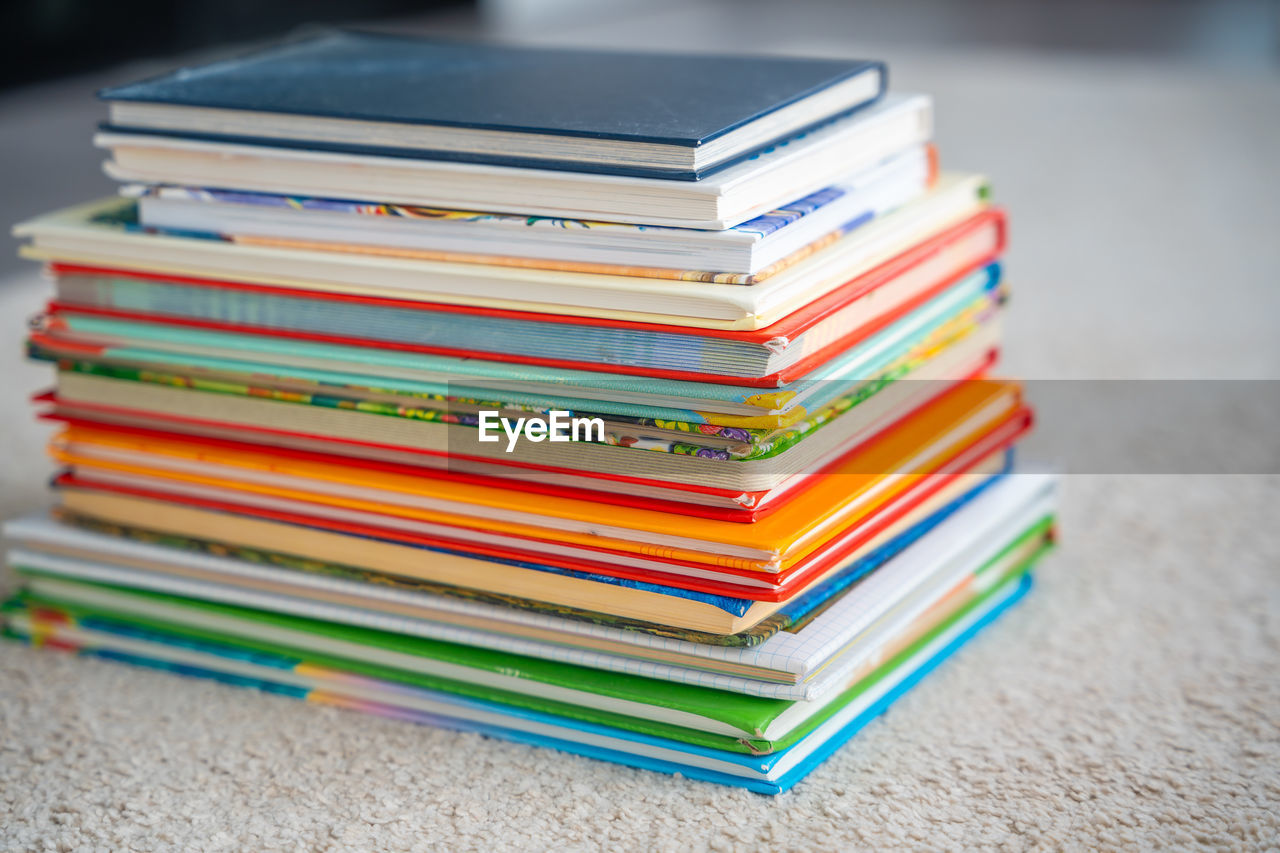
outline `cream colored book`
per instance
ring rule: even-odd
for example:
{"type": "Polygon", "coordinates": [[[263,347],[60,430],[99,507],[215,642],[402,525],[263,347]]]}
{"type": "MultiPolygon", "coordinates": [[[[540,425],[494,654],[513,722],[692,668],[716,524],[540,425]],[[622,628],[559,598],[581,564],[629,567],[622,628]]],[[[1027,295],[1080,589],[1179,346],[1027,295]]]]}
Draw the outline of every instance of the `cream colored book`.
{"type": "Polygon", "coordinates": [[[428,302],[730,330],[764,328],[985,207],[986,181],[981,175],[943,175],[933,190],[903,207],[854,230],[836,242],[757,284],[745,285],[583,273],[232,243],[214,240],[144,233],[127,226],[134,200],[114,198],[56,212],[19,225],[13,233],[30,241],[21,251],[25,257],[39,260],[208,279],[241,281],[307,291],[333,292],[428,302]]]}
{"type": "Polygon", "coordinates": [[[112,152],[105,171],[119,181],[213,187],[326,198],[360,200],[446,208],[714,230],[723,230],[827,186],[835,176],[851,174],[910,147],[928,142],[932,131],[932,105],[925,95],[898,95],[764,151],[695,182],[362,154],[166,136],[162,132],[132,133],[108,131],[97,134],[95,144],[112,152]]]}

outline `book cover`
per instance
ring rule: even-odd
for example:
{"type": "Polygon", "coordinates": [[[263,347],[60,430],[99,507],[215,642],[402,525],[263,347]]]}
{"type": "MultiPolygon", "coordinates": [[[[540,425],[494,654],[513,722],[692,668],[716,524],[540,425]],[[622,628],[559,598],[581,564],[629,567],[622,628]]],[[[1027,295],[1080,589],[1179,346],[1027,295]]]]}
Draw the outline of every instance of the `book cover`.
{"type": "Polygon", "coordinates": [[[191,649],[191,643],[167,644],[155,634],[124,649],[87,647],[56,617],[36,635],[22,619],[10,619],[5,626],[9,634],[105,658],[205,678],[390,717],[506,738],[658,771],[747,788],[761,793],[776,794],[789,789],[901,695],[1026,593],[1030,586],[1029,574],[1000,586],[996,593],[939,634],[905,652],[863,689],[799,740],[784,749],[763,754],[745,754],[478,699],[464,698],[418,688],[390,688],[376,681],[340,671],[315,672],[324,687],[313,689],[285,676],[291,669],[290,663],[257,652],[245,666],[242,653],[202,643],[199,657],[172,655],[172,649],[191,649]]]}
{"type": "Polygon", "coordinates": [[[338,32],[101,91],[100,97],[112,103],[143,103],[329,120],[307,125],[323,133],[336,120],[365,123],[368,129],[353,141],[323,140],[315,133],[265,135],[266,120],[245,120],[223,134],[168,128],[114,127],[132,132],[161,129],[187,136],[370,154],[409,156],[515,166],[535,166],[692,180],[802,130],[880,98],[885,88],[884,64],[862,60],[605,52],[436,41],[392,35],[338,32]],[[751,147],[700,169],[645,166],[640,158],[629,169],[607,161],[583,162],[573,156],[531,156],[524,135],[578,138],[697,149],[770,115],[778,128],[751,147]],[[387,125],[470,129],[504,134],[484,149],[459,150],[438,134],[439,147],[395,143],[387,125]],[[782,110],[858,76],[869,79],[861,97],[835,104],[804,123],[782,110]]]}
{"type": "Polygon", "coordinates": [[[18,519],[5,524],[5,534],[18,545],[9,551],[11,565],[78,580],[119,585],[444,641],[756,696],[790,699],[816,699],[831,692],[859,661],[842,665],[840,651],[906,596],[936,578],[961,578],[993,558],[1016,533],[1053,514],[1054,480],[1046,475],[1016,474],[1005,478],[926,532],[811,619],[788,630],[777,630],[762,642],[742,647],[708,645],[699,638],[657,635],[478,601],[413,593],[338,577],[293,573],[298,582],[325,595],[269,593],[238,585],[241,579],[278,579],[280,570],[224,555],[193,552],[69,528],[43,519],[18,519]],[[216,583],[178,575],[165,576],[127,568],[129,562],[151,558],[179,568],[190,567],[222,578],[216,583]],[[81,546],[90,559],[64,559],[43,552],[50,546],[81,546]]]}
{"type": "Polygon", "coordinates": [[[5,607],[10,615],[26,615],[32,642],[53,637],[65,643],[78,632],[82,649],[149,642],[277,667],[315,681],[377,679],[393,690],[399,684],[495,702],[726,751],[763,755],[789,747],[906,662],[911,656],[998,597],[1009,582],[1029,571],[1042,551],[1038,547],[987,581],[975,582],[990,564],[900,631],[881,651],[879,663],[854,679],[848,688],[820,701],[768,699],[517,656],[485,650],[159,594],[63,581],[39,580],[5,607]]]}
{"type": "Polygon", "coordinates": [[[652,510],[600,505],[567,497],[552,497],[452,480],[435,480],[411,473],[353,467],[314,460],[281,458],[267,451],[239,451],[188,440],[169,441],[100,433],[94,439],[102,445],[138,449],[157,456],[157,463],[117,462],[81,455],[92,446],[85,442],[79,454],[53,449],[61,463],[123,471],[152,471],[157,476],[192,482],[227,483],[248,491],[281,495],[316,493],[327,502],[386,511],[410,517],[467,525],[466,517],[486,517],[486,529],[529,533],[531,528],[556,529],[558,538],[581,529],[587,541],[618,540],[618,546],[651,551],[658,543],[664,549],[714,553],[701,559],[718,563],[731,553],[779,570],[809,554],[838,529],[863,520],[895,495],[917,486],[921,475],[937,471],[960,452],[1019,416],[1021,409],[1018,386],[994,380],[963,383],[903,419],[891,433],[882,433],[812,487],[769,516],[751,525],[676,516],[652,510]],[[197,472],[177,465],[182,460],[198,460],[218,468],[197,472]],[[360,497],[345,497],[334,485],[358,486],[360,497]],[[173,465],[156,464],[167,457],[173,465]],[[495,509],[507,515],[496,519],[495,509]]]}
{"type": "MultiPolygon", "coordinates": [[[[29,337],[28,356],[56,362],[60,371],[310,405],[353,409],[387,416],[476,427],[480,409],[545,413],[554,410],[572,411],[576,416],[602,417],[604,441],[615,445],[695,455],[750,459],[777,454],[900,379],[929,375],[939,381],[963,378],[971,362],[957,345],[969,339],[985,341],[993,337],[1005,292],[985,270],[970,277],[801,378],[771,389],[553,368],[323,344],[119,320],[59,309],[46,316],[29,337]],[[941,367],[958,359],[965,372],[949,374],[941,367]]],[[[457,449],[472,443],[459,437],[457,449]]]]}
{"type": "Polygon", "coordinates": [[[990,208],[926,240],[764,329],[735,331],[411,301],[370,296],[56,263],[50,265],[58,291],[51,313],[74,312],[124,320],[162,322],[191,328],[270,335],[296,341],[363,346],[385,350],[520,361],[547,367],[608,371],[673,379],[775,387],[805,375],[867,335],[890,324],[968,276],[983,273],[994,283],[1001,275],[993,261],[1004,248],[1004,213],[990,208]],[[858,311],[885,292],[921,280],[925,285],[883,310],[858,311]]]}
{"type": "Polygon", "coordinates": [[[614,276],[258,246],[207,239],[143,233],[136,230],[136,201],[116,197],[49,214],[16,226],[13,233],[32,242],[19,250],[23,257],[74,265],[131,270],[206,279],[222,279],[311,291],[322,290],[368,296],[541,313],[644,321],[686,327],[751,330],[767,327],[986,208],[987,183],[981,175],[942,174],[934,188],[920,198],[858,228],[779,273],[753,285],[677,281],[630,276],[614,276]]]}

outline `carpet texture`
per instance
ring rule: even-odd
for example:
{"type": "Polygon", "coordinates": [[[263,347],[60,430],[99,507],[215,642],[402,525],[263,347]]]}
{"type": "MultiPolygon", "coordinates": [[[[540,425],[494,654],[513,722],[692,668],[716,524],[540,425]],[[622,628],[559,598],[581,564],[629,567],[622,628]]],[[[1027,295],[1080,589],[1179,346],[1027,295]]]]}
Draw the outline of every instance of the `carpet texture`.
{"type": "Polygon", "coordinates": [[[947,848],[979,845],[1133,847],[1159,841],[1178,846],[1265,847],[1280,840],[1280,684],[1274,670],[1280,655],[1280,543],[1256,532],[1275,520],[1280,479],[1255,477],[1089,477],[1069,477],[1063,517],[1065,548],[1045,564],[1032,594],[904,698],[792,792],[774,799],[463,734],[438,731],[187,679],[10,645],[0,646],[0,810],[7,815],[1,837],[14,848],[84,845],[136,849],[515,849],[801,850],[908,845],[947,848]]]}
{"type": "MultiPolygon", "coordinates": [[[[810,850],[876,848],[1264,848],[1280,846],[1280,476],[1117,475],[1103,471],[1064,478],[1061,550],[1046,562],[1029,597],[907,695],[792,792],[775,799],[463,734],[439,731],[158,673],[0,643],[0,849],[265,850],[810,850]]],[[[904,53],[805,26],[774,4],[755,5],[756,18],[718,45],[884,56],[893,64],[896,87],[936,93],[943,165],[988,168],[1013,217],[1007,373],[1029,377],[1280,378],[1279,204],[1280,87],[1275,76],[1132,64],[1069,56],[904,53]]],[[[38,309],[41,286],[32,275],[0,283],[0,426],[0,518],[44,505],[43,427],[32,424],[22,400],[50,380],[47,370],[19,363],[20,318],[38,309]]],[[[693,48],[703,45],[712,17],[695,27],[656,13],[617,32],[567,26],[555,40],[693,48]]],[[[86,155],[95,106],[77,101],[86,155]]],[[[40,108],[64,117],[57,97],[40,108]]],[[[76,98],[100,81],[77,81],[76,98]]]]}

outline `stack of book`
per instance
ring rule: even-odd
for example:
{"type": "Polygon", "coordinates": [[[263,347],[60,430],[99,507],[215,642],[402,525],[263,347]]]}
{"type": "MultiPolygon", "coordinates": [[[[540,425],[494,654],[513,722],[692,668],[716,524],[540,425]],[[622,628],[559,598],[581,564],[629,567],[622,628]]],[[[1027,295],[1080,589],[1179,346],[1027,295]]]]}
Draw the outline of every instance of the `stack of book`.
{"type": "Polygon", "coordinates": [[[885,67],[863,61],[610,54],[459,45],[344,32],[105,91],[111,118],[97,136],[122,195],[20,225],[25,255],[45,262],[57,292],[29,336],[30,355],[57,365],[57,389],[38,398],[43,416],[62,425],[51,446],[59,501],[52,518],[17,519],[5,528],[23,588],[6,609],[8,632],[35,642],[415,721],[461,728],[770,793],[784,791],[1027,589],[1030,568],[1053,543],[1053,480],[1011,470],[1012,449],[1032,420],[1016,383],[988,378],[998,349],[1004,221],[980,175],[937,173],[927,96],[885,96],[885,67]]]}

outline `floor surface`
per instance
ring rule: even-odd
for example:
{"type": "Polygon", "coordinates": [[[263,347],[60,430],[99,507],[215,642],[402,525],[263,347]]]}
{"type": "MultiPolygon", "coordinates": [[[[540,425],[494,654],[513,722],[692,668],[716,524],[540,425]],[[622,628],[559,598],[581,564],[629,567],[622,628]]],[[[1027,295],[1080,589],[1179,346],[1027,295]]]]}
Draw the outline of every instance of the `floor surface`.
{"type": "MultiPolygon", "coordinates": [[[[1062,549],[1044,565],[1033,595],[925,681],[789,795],[773,799],[467,735],[449,733],[9,644],[0,644],[0,849],[519,849],[802,850],[900,846],[942,848],[969,846],[1134,848],[1157,845],[1263,848],[1280,844],[1280,475],[1267,463],[1236,476],[1177,474],[1176,460],[1155,460],[1145,474],[1123,474],[1068,458],[1062,506],[1062,549]]],[[[888,50],[895,88],[935,93],[943,165],[987,171],[1013,219],[1006,373],[1038,379],[1280,379],[1280,202],[1280,85],[1274,71],[990,49],[961,51],[888,50]]],[[[29,417],[24,397],[50,380],[45,369],[19,363],[19,326],[39,305],[43,285],[29,272],[0,282],[0,424],[0,518],[44,505],[43,431],[29,417]]],[[[725,47],[740,36],[653,15],[620,32],[567,25],[543,41],[725,47]]],[[[876,51],[845,30],[816,33],[779,12],[740,38],[746,47],[862,55],[876,51]]],[[[44,114],[87,151],[93,104],[69,107],[52,95],[44,114]]],[[[92,151],[49,193],[48,206],[107,189],[88,167],[92,151]]],[[[1255,429],[1244,437],[1275,449],[1275,438],[1255,429]]]]}

